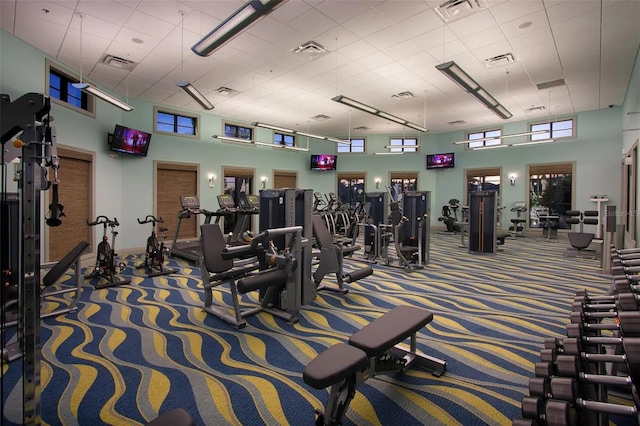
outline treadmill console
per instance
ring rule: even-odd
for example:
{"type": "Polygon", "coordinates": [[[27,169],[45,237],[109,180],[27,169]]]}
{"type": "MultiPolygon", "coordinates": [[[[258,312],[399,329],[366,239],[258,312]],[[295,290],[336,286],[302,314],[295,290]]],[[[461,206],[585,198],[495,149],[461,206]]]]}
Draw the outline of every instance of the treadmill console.
{"type": "Polygon", "coordinates": [[[226,194],[222,194],[217,196],[218,203],[221,210],[234,210],[235,208],[235,203],[231,195],[226,194]]]}
{"type": "Polygon", "coordinates": [[[193,195],[191,196],[180,196],[180,200],[182,208],[185,209],[192,209],[192,210],[201,208],[200,207],[200,205],[198,196],[193,195]]]}
{"type": "Polygon", "coordinates": [[[258,195],[247,195],[246,197],[248,204],[248,208],[251,210],[259,210],[259,204],[260,204],[258,195]]]}

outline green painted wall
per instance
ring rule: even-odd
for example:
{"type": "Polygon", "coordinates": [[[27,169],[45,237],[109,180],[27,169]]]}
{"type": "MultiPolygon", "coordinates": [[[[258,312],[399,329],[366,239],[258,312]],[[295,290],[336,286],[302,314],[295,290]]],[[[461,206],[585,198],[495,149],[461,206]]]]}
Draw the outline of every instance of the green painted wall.
{"type": "MultiPolygon", "coordinates": [[[[153,134],[148,158],[135,158],[109,155],[106,142],[107,134],[112,132],[115,124],[122,124],[150,132],[153,128],[153,103],[132,100],[135,111],[126,113],[101,101],[97,104],[97,118],[91,118],[57,105],[53,109],[59,144],[78,147],[96,154],[96,188],[95,213],[118,217],[121,223],[118,246],[125,249],[143,246],[148,229],[137,224],[136,218],[153,212],[153,160],[195,163],[200,165],[200,195],[203,208],[216,209],[221,186],[219,180],[213,190],[207,187],[207,174],[213,172],[220,176],[223,166],[255,168],[255,177],[268,176],[271,182],[273,169],[298,171],[298,186],[313,189],[322,193],[334,192],[337,184],[335,173],[309,171],[309,154],[314,153],[335,153],[335,143],[311,140],[311,152],[285,152],[266,147],[246,146],[224,143],[210,136],[222,132],[222,118],[208,112],[196,111],[201,117],[201,138],[195,139],[153,134]]],[[[419,171],[419,189],[432,191],[432,224],[437,227],[440,208],[451,198],[463,199],[465,167],[503,166],[503,205],[511,206],[513,202],[526,199],[526,167],[530,164],[569,161],[576,161],[576,209],[593,208],[589,198],[593,194],[608,194],[613,205],[620,202],[620,162],[623,143],[621,114],[629,108],[638,111],[638,63],[631,86],[635,94],[627,97],[629,103],[634,105],[578,114],[578,135],[576,139],[555,144],[474,152],[465,150],[452,142],[465,138],[463,130],[442,134],[427,134],[422,137],[420,153],[399,156],[372,155],[383,150],[390,137],[414,137],[415,133],[387,135],[367,135],[367,154],[339,155],[338,170],[366,172],[366,191],[375,191],[374,178],[382,177],[382,190],[392,171],[419,171]],[[456,168],[451,170],[426,171],[426,153],[456,151],[456,168]],[[507,185],[510,173],[518,173],[517,185],[507,185]]],[[[18,97],[26,92],[44,91],[46,55],[4,31],[0,31],[0,91],[18,97]]],[[[527,122],[504,124],[504,133],[526,132],[527,122]]],[[[258,129],[258,139],[268,141],[272,132],[265,129],[258,129]]],[[[507,214],[504,224],[509,224],[507,214]]]]}

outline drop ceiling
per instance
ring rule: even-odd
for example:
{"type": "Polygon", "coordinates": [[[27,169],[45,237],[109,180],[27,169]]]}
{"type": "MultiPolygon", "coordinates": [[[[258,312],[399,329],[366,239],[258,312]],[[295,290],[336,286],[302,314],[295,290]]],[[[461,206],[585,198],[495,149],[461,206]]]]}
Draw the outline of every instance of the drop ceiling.
{"type": "Polygon", "coordinates": [[[426,127],[436,133],[565,115],[623,104],[640,41],[640,0],[485,0],[482,8],[466,11],[475,1],[290,0],[206,58],[192,54],[191,46],[242,5],[242,1],[65,0],[49,1],[1,0],[0,7],[1,28],[48,54],[76,73],[82,68],[85,79],[118,94],[121,98],[138,99],[248,123],[259,121],[298,130],[337,136],[379,134],[415,134],[416,131],[331,101],[337,95],[344,95],[426,127]],[[510,120],[501,120],[436,69],[436,65],[453,59],[514,115],[510,120]],[[174,84],[180,80],[190,81],[216,106],[212,112],[204,111],[174,84]],[[446,22],[437,10],[439,6],[455,3],[464,9],[446,22]],[[306,45],[314,54],[297,54],[295,50],[306,45]]]}

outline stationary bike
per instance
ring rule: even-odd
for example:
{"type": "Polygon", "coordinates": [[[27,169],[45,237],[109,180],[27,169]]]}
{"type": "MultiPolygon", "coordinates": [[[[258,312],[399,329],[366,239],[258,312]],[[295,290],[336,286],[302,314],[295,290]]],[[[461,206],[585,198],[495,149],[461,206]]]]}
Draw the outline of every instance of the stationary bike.
{"type": "Polygon", "coordinates": [[[138,270],[144,268],[146,273],[150,277],[175,273],[177,271],[173,269],[164,269],[164,263],[165,255],[169,255],[169,249],[165,247],[166,234],[167,228],[162,227],[158,227],[158,230],[161,234],[163,241],[159,242],[156,232],[156,227],[158,223],[164,223],[163,218],[157,218],[152,215],[147,215],[144,221],[138,218],[137,220],[139,224],[152,223],[152,229],[151,234],[147,239],[144,263],[136,267],[138,270]]]}
{"type": "Polygon", "coordinates": [[[115,240],[118,233],[115,229],[120,224],[116,218],[112,220],[105,216],[98,216],[94,222],[87,221],[87,226],[103,225],[103,237],[97,248],[96,262],[93,272],[84,276],[90,279],[98,277],[106,281],[94,286],[98,289],[131,283],[131,279],[116,279],[115,275],[125,269],[125,264],[116,260],[115,247],[115,240]],[[112,242],[113,246],[109,244],[107,233],[107,227],[111,228],[112,242]]]}

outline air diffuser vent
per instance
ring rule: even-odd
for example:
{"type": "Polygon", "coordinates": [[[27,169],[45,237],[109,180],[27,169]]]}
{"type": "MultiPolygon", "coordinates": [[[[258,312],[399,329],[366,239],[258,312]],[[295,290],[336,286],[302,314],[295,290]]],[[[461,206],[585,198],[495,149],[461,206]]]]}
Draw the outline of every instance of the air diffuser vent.
{"type": "Polygon", "coordinates": [[[227,97],[232,97],[238,94],[239,92],[233,89],[225,87],[220,87],[214,91],[214,94],[218,96],[227,97]]]}
{"type": "Polygon", "coordinates": [[[516,59],[512,53],[507,53],[505,54],[499,55],[485,60],[484,62],[486,67],[490,69],[495,68],[506,65],[516,62],[516,59]]]}
{"type": "Polygon", "coordinates": [[[107,54],[102,58],[101,62],[106,65],[112,67],[124,70],[130,71],[134,69],[137,65],[135,62],[119,57],[112,55],[107,54]]]}
{"type": "Polygon", "coordinates": [[[546,109],[545,106],[535,106],[525,109],[526,113],[527,112],[544,111],[546,109]]]}
{"type": "Polygon", "coordinates": [[[565,80],[563,79],[557,79],[559,80],[555,80],[537,84],[538,89],[541,90],[565,85],[565,80]]]}
{"type": "Polygon", "coordinates": [[[309,41],[299,46],[293,50],[293,52],[305,57],[308,59],[312,60],[328,52],[323,46],[318,43],[314,41],[309,41]]]}
{"type": "Polygon", "coordinates": [[[457,121],[452,121],[447,123],[448,125],[453,126],[462,125],[467,123],[463,120],[455,120],[457,121]]]}
{"type": "Polygon", "coordinates": [[[311,117],[313,120],[319,121],[323,121],[326,120],[330,118],[329,116],[322,114],[321,114],[311,117]]]}
{"type": "Polygon", "coordinates": [[[404,92],[398,93],[391,96],[393,98],[397,100],[405,100],[410,99],[415,97],[415,96],[412,92],[408,91],[406,91],[404,92]]]}
{"type": "Polygon", "coordinates": [[[366,126],[363,125],[361,126],[356,127],[352,130],[361,131],[365,131],[370,130],[370,128],[366,126]]]}
{"type": "Polygon", "coordinates": [[[448,0],[439,5],[435,10],[442,19],[446,22],[450,22],[475,13],[486,8],[485,0],[448,0]]]}

